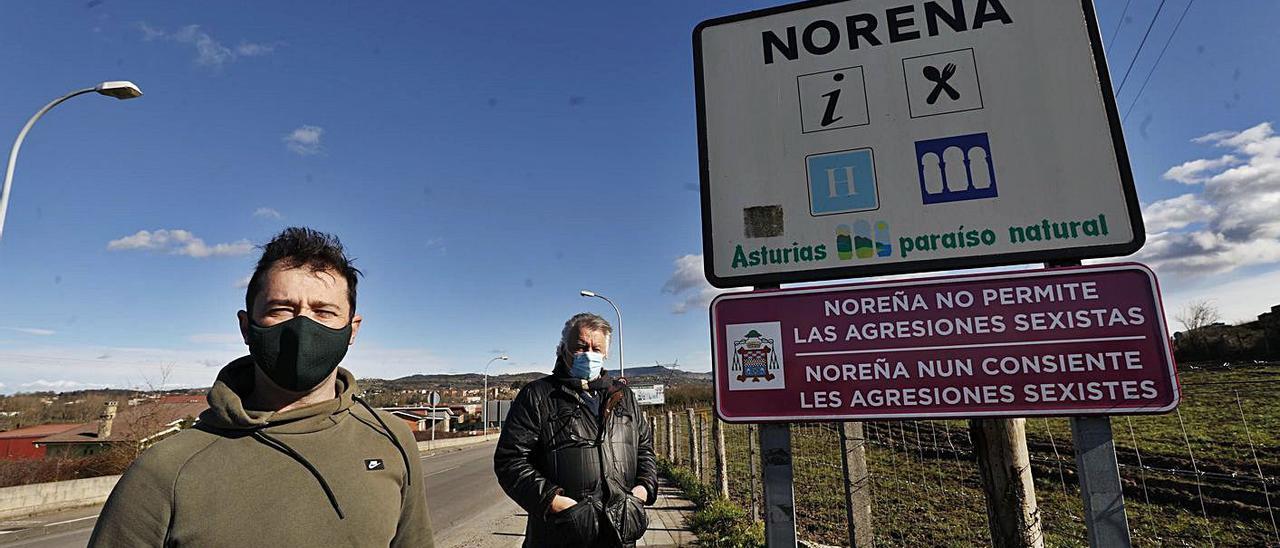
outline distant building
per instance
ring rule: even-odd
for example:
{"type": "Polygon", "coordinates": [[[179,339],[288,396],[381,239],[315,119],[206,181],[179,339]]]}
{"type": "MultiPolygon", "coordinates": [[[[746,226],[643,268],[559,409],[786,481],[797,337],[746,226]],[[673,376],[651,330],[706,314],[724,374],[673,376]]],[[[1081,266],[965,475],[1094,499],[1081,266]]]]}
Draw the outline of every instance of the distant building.
{"type": "Polygon", "coordinates": [[[47,424],[14,429],[0,433],[0,460],[35,459],[43,458],[46,453],[46,448],[35,444],[36,440],[55,434],[63,432],[78,426],[74,423],[60,423],[58,424],[47,424]]]}
{"type": "Polygon", "coordinates": [[[203,396],[194,401],[185,396],[176,396],[168,402],[163,398],[156,401],[146,402],[120,410],[114,401],[106,404],[99,420],[78,425],[68,430],[39,439],[34,443],[46,448],[48,457],[79,457],[92,455],[120,445],[144,448],[184,428],[191,426],[200,413],[208,407],[203,396]]]}
{"type": "Polygon", "coordinates": [[[440,432],[450,432],[454,423],[458,422],[458,418],[451,408],[443,407],[434,408],[423,406],[414,406],[412,407],[388,407],[380,409],[389,412],[406,423],[413,432],[429,432],[433,426],[440,432]]]}

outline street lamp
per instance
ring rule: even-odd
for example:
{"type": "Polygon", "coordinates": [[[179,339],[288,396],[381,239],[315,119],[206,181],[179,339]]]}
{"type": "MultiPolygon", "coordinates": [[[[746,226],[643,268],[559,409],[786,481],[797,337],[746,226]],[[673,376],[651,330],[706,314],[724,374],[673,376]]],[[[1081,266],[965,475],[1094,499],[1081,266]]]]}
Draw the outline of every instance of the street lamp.
{"type": "Polygon", "coordinates": [[[482,435],[487,434],[488,425],[487,416],[487,372],[489,367],[494,361],[501,360],[505,361],[510,359],[505,355],[500,355],[490,360],[486,365],[484,371],[484,391],[482,397],[482,418],[483,422],[482,427],[482,435]]]}
{"type": "Polygon", "coordinates": [[[77,90],[61,97],[44,106],[31,117],[20,131],[11,149],[2,189],[0,189],[0,235],[2,232],[9,198],[12,179],[19,150],[28,132],[37,120],[41,118],[44,114],[59,104],[73,97],[92,92],[122,100],[135,98],[142,95],[141,91],[134,83],[127,81],[107,81],[99,84],[94,87],[77,90]]]}
{"type": "Polygon", "coordinates": [[[588,290],[581,290],[579,295],[589,298],[594,297],[602,299],[612,306],[618,318],[617,330],[619,337],[618,351],[619,363],[619,377],[625,377],[625,371],[623,345],[623,334],[622,315],[618,307],[611,300],[604,296],[588,290]]]}

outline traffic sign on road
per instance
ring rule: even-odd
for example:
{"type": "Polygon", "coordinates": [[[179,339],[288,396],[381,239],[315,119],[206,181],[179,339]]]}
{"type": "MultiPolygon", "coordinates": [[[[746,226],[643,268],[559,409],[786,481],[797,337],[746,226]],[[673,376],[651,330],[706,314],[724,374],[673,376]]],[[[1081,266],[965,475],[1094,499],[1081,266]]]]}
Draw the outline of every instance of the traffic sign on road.
{"type": "Polygon", "coordinates": [[[803,3],[705,21],[694,32],[705,266],[708,281],[721,288],[995,265],[1125,255],[1142,247],[1144,231],[1091,1],[951,0],[847,0],[803,3]]]}
{"type": "Polygon", "coordinates": [[[716,407],[722,419],[734,422],[1058,415],[1099,415],[1166,412],[1178,404],[1179,394],[1169,340],[1154,274],[1141,264],[1014,272],[722,295],[711,303],[716,407]]]}

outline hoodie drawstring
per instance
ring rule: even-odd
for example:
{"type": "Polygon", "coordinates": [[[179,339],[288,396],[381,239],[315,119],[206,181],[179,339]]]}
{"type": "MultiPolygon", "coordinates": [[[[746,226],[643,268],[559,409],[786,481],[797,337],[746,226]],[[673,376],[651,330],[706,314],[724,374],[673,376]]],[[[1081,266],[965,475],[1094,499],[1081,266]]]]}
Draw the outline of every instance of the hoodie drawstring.
{"type": "Polygon", "coordinates": [[[335,495],[325,479],[320,473],[306,458],[286,444],[279,440],[259,430],[254,430],[251,435],[256,439],[268,446],[285,453],[303,465],[318,481],[337,514],[340,519],[345,519],[345,515],[340,506],[335,495]]]}
{"type": "Polygon", "coordinates": [[[353,399],[367,409],[384,430],[401,455],[405,466],[407,484],[412,486],[412,475],[406,450],[403,447],[394,434],[387,425],[375,411],[364,399],[353,395],[353,399]]]}

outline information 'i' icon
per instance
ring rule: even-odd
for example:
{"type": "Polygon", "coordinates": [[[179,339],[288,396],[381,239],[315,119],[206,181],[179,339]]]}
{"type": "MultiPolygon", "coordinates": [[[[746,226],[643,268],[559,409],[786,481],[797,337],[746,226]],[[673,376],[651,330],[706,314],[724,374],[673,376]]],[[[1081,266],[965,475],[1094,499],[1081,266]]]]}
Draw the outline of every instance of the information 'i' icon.
{"type": "MultiPolygon", "coordinates": [[[[821,123],[822,127],[826,127],[842,119],[844,117],[835,115],[839,99],[842,90],[839,87],[821,96],[826,99],[825,109],[821,123]]],[[[837,83],[843,81],[845,77],[843,73],[838,72],[833,76],[833,80],[837,83]]]]}

